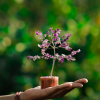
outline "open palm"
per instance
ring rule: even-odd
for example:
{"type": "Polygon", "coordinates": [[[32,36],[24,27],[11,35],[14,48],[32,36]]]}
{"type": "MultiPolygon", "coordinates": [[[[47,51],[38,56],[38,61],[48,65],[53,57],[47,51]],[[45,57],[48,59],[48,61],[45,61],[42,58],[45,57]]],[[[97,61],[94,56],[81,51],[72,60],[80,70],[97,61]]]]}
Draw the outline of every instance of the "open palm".
{"type": "Polygon", "coordinates": [[[83,87],[83,84],[88,82],[88,80],[84,78],[82,79],[80,79],[74,82],[67,82],[63,84],[56,86],[43,89],[42,90],[40,86],[33,88],[27,90],[20,95],[21,100],[40,100],[51,99],[58,98],[62,97],[71,91],[75,88],[79,88],[83,87]]]}

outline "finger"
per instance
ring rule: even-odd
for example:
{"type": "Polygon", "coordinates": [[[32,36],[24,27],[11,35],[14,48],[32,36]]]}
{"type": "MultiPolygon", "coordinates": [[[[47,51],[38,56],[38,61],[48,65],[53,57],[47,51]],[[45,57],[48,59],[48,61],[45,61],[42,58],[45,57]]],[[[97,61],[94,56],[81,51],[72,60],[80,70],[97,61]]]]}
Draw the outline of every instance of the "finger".
{"type": "Polygon", "coordinates": [[[62,92],[60,96],[62,97],[71,91],[75,88],[79,88],[83,87],[83,84],[79,83],[74,83],[73,81],[72,87],[68,88],[69,89],[62,90],[62,92]]]}
{"type": "Polygon", "coordinates": [[[83,84],[81,83],[77,83],[73,82],[72,87],[66,90],[68,91],[64,93],[64,95],[69,92],[76,88],[82,88],[83,86],[83,84]]]}
{"type": "Polygon", "coordinates": [[[73,82],[67,82],[69,83],[59,85],[57,86],[46,88],[45,91],[47,94],[47,95],[51,95],[54,94],[59,91],[63,90],[63,89],[71,87],[73,82]]]}
{"type": "Polygon", "coordinates": [[[87,83],[89,81],[85,78],[83,78],[78,80],[74,81],[77,83],[87,83]]]}
{"type": "Polygon", "coordinates": [[[59,85],[54,87],[50,87],[45,90],[47,97],[48,95],[51,95],[51,97],[54,97],[55,96],[56,97],[57,95],[60,96],[60,97],[73,90],[74,88],[80,88],[84,86],[82,85],[83,83],[87,83],[88,81],[87,79],[83,78],[83,79],[80,79],[74,82],[68,82],[61,85],[59,85]],[[58,92],[56,93],[56,92],[58,92]],[[82,83],[82,84],[81,83],[82,83]],[[65,88],[66,88],[66,89],[65,88]],[[66,90],[66,91],[65,91],[66,90]],[[58,94],[59,94],[59,95],[58,94]]]}
{"type": "Polygon", "coordinates": [[[83,84],[81,83],[77,83],[73,82],[72,87],[68,89],[68,92],[72,91],[74,88],[79,88],[83,87],[83,84]]]}
{"type": "Polygon", "coordinates": [[[78,83],[73,82],[72,85],[73,86],[67,89],[63,90],[63,95],[64,95],[71,91],[75,88],[79,88],[83,87],[83,84],[79,83],[78,83]]]}
{"type": "MultiPolygon", "coordinates": [[[[87,83],[89,81],[85,78],[77,80],[75,82],[71,82],[72,84],[72,86],[68,88],[64,88],[61,90],[52,95],[54,97],[55,95],[55,99],[57,97],[60,98],[58,97],[63,97],[65,95],[69,92],[73,90],[75,88],[79,88],[83,87],[83,83],[87,83]]],[[[64,85],[66,84],[68,83],[64,83],[64,85]]]]}
{"type": "MultiPolygon", "coordinates": [[[[83,87],[83,83],[87,83],[89,81],[85,78],[77,80],[76,81],[72,83],[72,87],[68,88],[70,89],[67,88],[60,91],[59,91],[55,94],[53,95],[58,95],[58,93],[60,97],[64,96],[66,94],[71,91],[75,88],[79,88],[83,87]]],[[[65,83],[63,84],[68,84],[66,83],[65,83]]]]}
{"type": "MultiPolygon", "coordinates": [[[[81,85],[83,85],[83,84],[88,82],[89,81],[85,78],[84,78],[77,80],[72,83],[81,83],[81,85]]],[[[69,88],[69,93],[71,91],[75,88],[74,85],[76,84],[73,84],[73,86],[70,90],[69,88]]],[[[82,86],[82,87],[83,87],[84,86],[82,86]]]]}
{"type": "MultiPolygon", "coordinates": [[[[51,95],[52,98],[57,98],[62,97],[68,93],[70,91],[75,88],[79,88],[83,87],[83,84],[79,83],[72,83],[72,86],[67,88],[63,88],[62,90],[58,91],[51,95]]],[[[66,82],[65,84],[67,84],[66,82]]]]}
{"type": "Polygon", "coordinates": [[[76,83],[74,81],[71,88],[79,88],[83,87],[83,84],[79,83],[76,83]]]}

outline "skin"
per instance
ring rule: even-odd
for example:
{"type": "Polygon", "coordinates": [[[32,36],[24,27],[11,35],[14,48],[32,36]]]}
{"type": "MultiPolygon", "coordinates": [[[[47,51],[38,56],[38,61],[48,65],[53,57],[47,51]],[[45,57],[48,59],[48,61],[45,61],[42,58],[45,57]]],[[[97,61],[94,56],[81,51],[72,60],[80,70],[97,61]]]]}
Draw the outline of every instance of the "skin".
{"type": "Polygon", "coordinates": [[[57,86],[51,87],[45,89],[41,89],[41,87],[40,86],[26,90],[26,91],[21,93],[20,96],[20,100],[41,100],[52,99],[59,98],[64,96],[75,88],[79,88],[83,87],[83,84],[88,82],[88,80],[84,78],[82,79],[80,79],[73,82],[67,82],[63,84],[57,86]]]}

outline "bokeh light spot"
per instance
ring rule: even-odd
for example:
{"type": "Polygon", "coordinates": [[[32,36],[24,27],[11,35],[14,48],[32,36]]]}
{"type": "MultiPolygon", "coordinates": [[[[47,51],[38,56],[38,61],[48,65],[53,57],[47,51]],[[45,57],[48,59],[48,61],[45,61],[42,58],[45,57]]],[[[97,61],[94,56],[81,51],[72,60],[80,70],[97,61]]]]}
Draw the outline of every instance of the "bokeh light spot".
{"type": "Polygon", "coordinates": [[[79,96],[80,94],[79,88],[78,90],[77,88],[75,89],[68,94],[75,98],[79,96]]]}
{"type": "Polygon", "coordinates": [[[66,75],[65,71],[59,71],[58,75],[62,81],[66,79],[67,73],[66,75]]]}
{"type": "Polygon", "coordinates": [[[31,83],[27,83],[24,87],[24,91],[25,90],[29,89],[33,87],[31,83]]]}
{"type": "Polygon", "coordinates": [[[25,23],[23,21],[19,21],[19,29],[23,29],[25,27],[25,23]]]}
{"type": "Polygon", "coordinates": [[[20,43],[16,44],[16,47],[15,48],[17,52],[21,52],[25,50],[26,47],[24,43],[20,43]]]}
{"type": "Polygon", "coordinates": [[[98,36],[99,32],[100,32],[98,28],[96,27],[92,27],[91,30],[92,35],[94,36],[98,36]]]}
{"type": "Polygon", "coordinates": [[[2,42],[0,42],[0,51],[2,52],[6,50],[6,47],[4,43],[2,42]]]}
{"type": "Polygon", "coordinates": [[[87,89],[85,90],[87,95],[89,96],[93,95],[93,91],[94,92],[92,88],[88,87],[89,88],[85,88],[87,89]]]}
{"type": "Polygon", "coordinates": [[[5,37],[3,40],[3,42],[4,42],[6,46],[10,46],[11,44],[11,39],[9,37],[5,37]]]}
{"type": "Polygon", "coordinates": [[[34,68],[33,63],[33,61],[32,60],[28,60],[26,56],[23,60],[22,71],[25,72],[32,72],[34,68]]]}
{"type": "Polygon", "coordinates": [[[25,1],[23,0],[15,0],[16,3],[23,3],[25,1]]]}
{"type": "Polygon", "coordinates": [[[96,19],[96,23],[100,26],[100,17],[99,15],[96,19]]]}
{"type": "Polygon", "coordinates": [[[63,5],[62,8],[62,12],[64,13],[68,13],[72,10],[71,9],[69,5],[63,5]]]}
{"type": "Polygon", "coordinates": [[[72,30],[75,34],[77,31],[77,24],[75,20],[71,19],[69,20],[68,20],[66,24],[68,25],[69,30],[72,30]]]}

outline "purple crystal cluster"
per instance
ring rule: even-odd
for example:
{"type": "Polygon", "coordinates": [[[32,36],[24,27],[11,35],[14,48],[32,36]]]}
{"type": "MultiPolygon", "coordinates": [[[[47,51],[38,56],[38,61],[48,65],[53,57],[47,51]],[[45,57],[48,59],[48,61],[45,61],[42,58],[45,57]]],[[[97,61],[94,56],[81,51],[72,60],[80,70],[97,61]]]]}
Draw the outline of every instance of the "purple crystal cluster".
{"type": "Polygon", "coordinates": [[[39,55],[35,56],[27,56],[28,59],[33,59],[35,61],[37,59],[43,58],[46,59],[50,59],[50,58],[54,60],[56,60],[56,59],[60,62],[64,62],[64,59],[67,59],[69,61],[75,61],[75,58],[72,56],[75,55],[75,54],[80,52],[80,49],[79,49],[76,51],[71,51],[72,50],[71,46],[70,48],[69,46],[69,42],[65,42],[71,37],[71,34],[67,34],[65,35],[61,38],[60,39],[59,35],[61,32],[61,30],[59,29],[53,30],[53,28],[50,28],[49,31],[45,32],[47,33],[43,35],[42,32],[37,31],[35,32],[37,37],[41,40],[41,44],[37,44],[39,45],[37,46],[41,48],[41,52],[42,56],[37,56],[39,55]],[[59,54],[55,52],[55,49],[59,49],[57,48],[65,48],[63,49],[67,50],[72,52],[70,53],[72,54],[67,55],[63,54],[59,55],[59,54]],[[51,55],[48,53],[46,53],[47,48],[48,49],[54,49],[54,54],[55,55],[51,55]]]}

